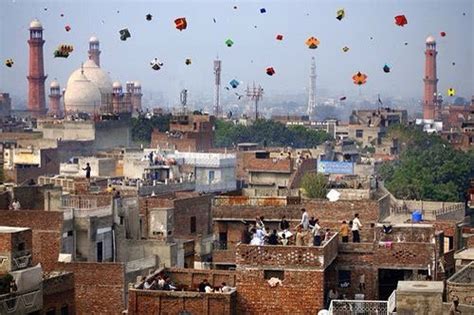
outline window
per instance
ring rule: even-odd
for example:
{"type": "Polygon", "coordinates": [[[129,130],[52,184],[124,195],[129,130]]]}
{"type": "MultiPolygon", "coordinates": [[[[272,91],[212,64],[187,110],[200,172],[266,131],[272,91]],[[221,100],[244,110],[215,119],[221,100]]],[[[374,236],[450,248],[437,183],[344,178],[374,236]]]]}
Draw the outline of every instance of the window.
{"type": "Polygon", "coordinates": [[[67,232],[67,236],[73,236],[73,231],[72,230],[67,232]]]}
{"type": "Polygon", "coordinates": [[[64,305],[63,307],[62,305],[61,311],[61,315],[67,315],[69,314],[68,309],[68,305],[64,305]]]}
{"type": "Polygon", "coordinates": [[[46,315],[55,315],[56,312],[55,308],[51,308],[53,309],[49,309],[46,313],[46,315]]]}
{"type": "Polygon", "coordinates": [[[340,270],[338,271],[338,275],[339,287],[342,288],[347,288],[351,286],[351,271],[347,270],[340,270]]]}
{"type": "Polygon", "coordinates": [[[445,236],[444,239],[444,253],[448,252],[454,248],[454,238],[450,236],[445,236]]]}
{"type": "Polygon", "coordinates": [[[357,129],[356,132],[356,138],[362,138],[363,136],[363,130],[357,129]]]}
{"type": "Polygon", "coordinates": [[[18,244],[18,251],[24,251],[25,249],[25,242],[22,242],[18,244]]]}
{"type": "Polygon", "coordinates": [[[268,280],[272,278],[277,278],[281,280],[284,280],[284,270],[264,270],[264,279],[267,280],[268,280]]]}
{"type": "Polygon", "coordinates": [[[195,233],[196,231],[196,217],[194,216],[193,215],[190,219],[190,233],[195,233]]]}
{"type": "Polygon", "coordinates": [[[120,225],[123,225],[124,223],[124,217],[122,216],[118,217],[120,218],[120,225]]]}
{"type": "Polygon", "coordinates": [[[213,170],[209,171],[209,184],[210,184],[214,181],[215,177],[215,172],[216,171],[213,170]]]}

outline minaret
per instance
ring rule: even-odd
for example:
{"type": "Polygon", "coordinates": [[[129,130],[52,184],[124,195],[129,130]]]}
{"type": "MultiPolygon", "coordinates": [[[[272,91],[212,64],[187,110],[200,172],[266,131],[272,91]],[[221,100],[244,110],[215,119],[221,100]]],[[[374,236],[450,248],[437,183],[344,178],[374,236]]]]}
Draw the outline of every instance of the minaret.
{"type": "Polygon", "coordinates": [[[309,83],[309,97],[308,102],[307,113],[310,117],[314,115],[314,111],[316,106],[316,72],[315,59],[316,58],[312,57],[310,70],[309,83]]]}
{"type": "Polygon", "coordinates": [[[215,88],[214,93],[215,91],[214,98],[214,114],[217,118],[219,116],[222,110],[220,107],[220,95],[221,75],[221,60],[218,59],[218,56],[217,58],[214,62],[214,66],[215,84],[215,88]]]}
{"type": "Polygon", "coordinates": [[[437,53],[436,48],[436,42],[433,36],[429,36],[426,40],[425,61],[424,91],[423,108],[423,119],[436,119],[437,106],[438,102],[437,91],[437,83],[438,81],[436,72],[436,57],[437,53]]]}
{"type": "Polygon", "coordinates": [[[112,103],[114,113],[119,113],[123,111],[122,107],[121,109],[123,103],[124,95],[122,91],[122,86],[120,82],[116,81],[113,84],[112,103]]]}
{"type": "Polygon", "coordinates": [[[89,43],[89,49],[88,53],[89,55],[89,59],[93,60],[97,65],[99,68],[100,66],[100,54],[101,52],[99,46],[99,41],[97,37],[94,36],[90,38],[89,43]]]}
{"type": "Polygon", "coordinates": [[[125,93],[123,105],[121,109],[121,112],[131,112],[132,110],[132,96],[134,88],[134,82],[132,81],[127,81],[126,84],[126,93],[125,93]]]}
{"type": "Polygon", "coordinates": [[[55,80],[53,80],[50,85],[49,104],[49,113],[57,117],[61,117],[61,105],[60,101],[62,96],[59,83],[55,80]]]}
{"type": "Polygon", "coordinates": [[[43,48],[44,43],[43,36],[43,31],[42,24],[36,19],[31,22],[29,27],[30,35],[30,39],[28,40],[29,48],[29,73],[27,77],[28,81],[28,102],[27,107],[33,116],[38,116],[46,114],[45,82],[47,77],[44,73],[43,48]]]}
{"type": "Polygon", "coordinates": [[[132,113],[136,113],[137,111],[141,111],[142,107],[141,101],[142,103],[142,98],[141,85],[139,81],[135,81],[133,86],[131,100],[132,107],[131,105],[132,111],[132,113]]]}

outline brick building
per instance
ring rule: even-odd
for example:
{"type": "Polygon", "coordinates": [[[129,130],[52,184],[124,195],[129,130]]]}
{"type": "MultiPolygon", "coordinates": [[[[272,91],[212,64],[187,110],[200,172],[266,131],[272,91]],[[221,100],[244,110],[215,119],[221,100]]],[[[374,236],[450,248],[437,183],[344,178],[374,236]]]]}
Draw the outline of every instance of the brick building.
{"type": "Polygon", "coordinates": [[[155,128],[151,136],[151,148],[172,149],[185,152],[207,152],[213,147],[214,131],[215,117],[207,115],[185,114],[181,114],[177,115],[172,115],[170,122],[170,128],[168,132],[161,132],[155,128]]]}

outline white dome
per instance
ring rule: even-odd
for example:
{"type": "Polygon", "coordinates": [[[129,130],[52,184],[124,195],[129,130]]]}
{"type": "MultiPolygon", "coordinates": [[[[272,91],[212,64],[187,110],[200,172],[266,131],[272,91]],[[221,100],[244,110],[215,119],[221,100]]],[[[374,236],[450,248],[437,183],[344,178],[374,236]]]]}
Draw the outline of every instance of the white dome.
{"type": "Polygon", "coordinates": [[[50,85],[50,88],[59,88],[60,86],[57,80],[53,80],[50,85]]]}
{"type": "Polygon", "coordinates": [[[113,88],[121,88],[122,86],[120,82],[119,81],[115,81],[114,83],[113,81],[113,88]]]}
{"type": "Polygon", "coordinates": [[[67,87],[64,98],[65,108],[66,112],[82,112],[93,113],[99,110],[101,103],[101,95],[100,91],[95,84],[90,81],[85,75],[80,72],[78,75],[71,76],[68,82],[67,87]]]}
{"type": "Polygon", "coordinates": [[[38,19],[34,19],[30,24],[30,29],[36,28],[37,29],[42,29],[42,25],[40,21],[38,19]]]}
{"type": "Polygon", "coordinates": [[[436,42],[434,37],[430,35],[430,37],[429,35],[426,39],[426,43],[429,44],[435,44],[436,42]]]}
{"type": "Polygon", "coordinates": [[[138,81],[134,81],[134,87],[137,88],[141,88],[141,83],[138,81]]]}
{"type": "Polygon", "coordinates": [[[90,36],[89,42],[92,43],[99,43],[99,39],[97,37],[93,36],[91,38],[90,36]]]}
{"type": "MultiPolygon", "coordinates": [[[[89,59],[83,64],[83,68],[85,77],[91,81],[91,82],[97,86],[102,94],[108,94],[112,93],[112,82],[109,76],[103,69],[99,68],[93,60],[89,59]]],[[[69,86],[70,83],[78,78],[81,73],[81,67],[72,73],[68,80],[67,85],[69,86]]]]}

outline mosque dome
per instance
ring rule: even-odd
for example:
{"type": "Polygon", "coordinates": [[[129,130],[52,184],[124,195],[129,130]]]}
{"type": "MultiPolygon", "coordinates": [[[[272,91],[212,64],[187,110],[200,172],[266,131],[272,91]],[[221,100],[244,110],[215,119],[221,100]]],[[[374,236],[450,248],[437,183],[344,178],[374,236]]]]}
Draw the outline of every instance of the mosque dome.
{"type": "Polygon", "coordinates": [[[67,86],[64,98],[65,110],[68,112],[82,112],[93,113],[99,110],[101,103],[101,93],[98,87],[81,72],[77,73],[79,74],[73,73],[68,81],[67,86]]]}
{"type": "Polygon", "coordinates": [[[120,82],[119,81],[115,81],[114,83],[113,81],[113,88],[121,88],[122,86],[120,82]]]}
{"type": "Polygon", "coordinates": [[[60,87],[59,83],[56,79],[54,80],[50,83],[50,88],[58,88],[60,87]]]}
{"type": "Polygon", "coordinates": [[[38,19],[34,19],[30,24],[30,29],[42,29],[42,25],[40,21],[38,19]]]}
{"type": "Polygon", "coordinates": [[[99,43],[99,39],[95,36],[91,36],[93,37],[90,37],[89,42],[90,43],[99,43]]]}
{"type": "MultiPolygon", "coordinates": [[[[108,94],[112,93],[112,82],[108,74],[104,70],[97,66],[97,65],[93,60],[89,59],[83,65],[84,76],[94,84],[99,89],[101,94],[108,94]]],[[[68,80],[67,84],[68,88],[70,83],[78,78],[81,74],[81,67],[72,73],[68,80]]]]}
{"type": "Polygon", "coordinates": [[[434,37],[430,35],[430,37],[429,35],[426,39],[426,43],[429,44],[435,44],[436,42],[434,37]]]}

